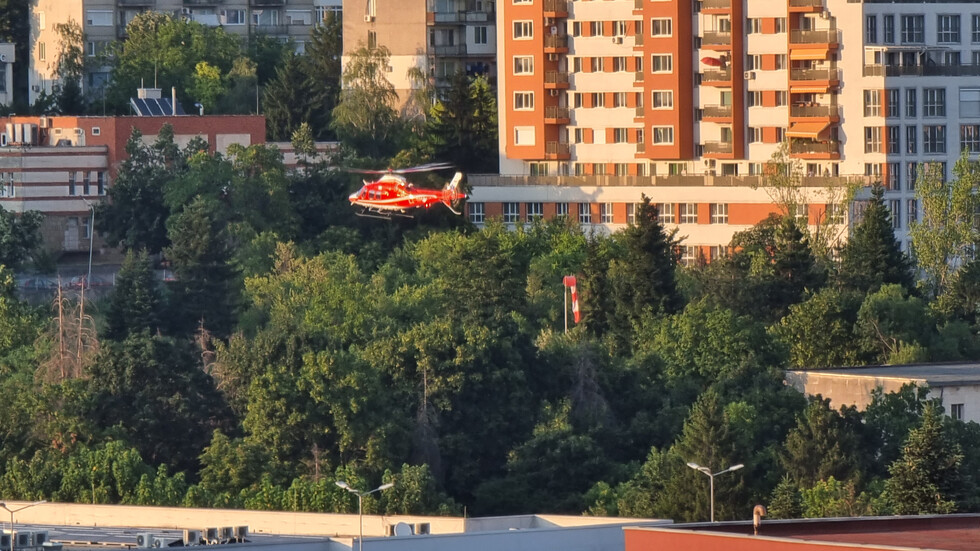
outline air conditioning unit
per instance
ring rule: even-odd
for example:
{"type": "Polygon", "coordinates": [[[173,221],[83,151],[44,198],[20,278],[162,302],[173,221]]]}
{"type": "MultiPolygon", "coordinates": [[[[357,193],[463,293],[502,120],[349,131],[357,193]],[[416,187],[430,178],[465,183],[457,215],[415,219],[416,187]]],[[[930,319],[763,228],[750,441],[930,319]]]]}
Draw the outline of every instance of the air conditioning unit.
{"type": "Polygon", "coordinates": [[[144,549],[152,548],[153,544],[154,536],[152,533],[141,533],[137,535],[137,547],[144,549]]]}
{"type": "Polygon", "coordinates": [[[414,526],[414,533],[417,535],[426,534],[430,534],[430,523],[416,523],[414,526]]]}
{"type": "Polygon", "coordinates": [[[755,71],[745,71],[743,77],[744,75],[744,80],[754,80],[756,76],[756,75],[755,71]]]}
{"type": "Polygon", "coordinates": [[[240,543],[245,541],[243,540],[248,536],[249,532],[249,526],[235,526],[235,533],[236,537],[240,543]]]}
{"type": "Polygon", "coordinates": [[[183,530],[183,540],[184,546],[199,545],[201,540],[201,530],[183,530]]]}
{"type": "Polygon", "coordinates": [[[623,38],[618,36],[612,38],[612,42],[615,44],[622,44],[623,42],[623,38]]]}
{"type": "Polygon", "coordinates": [[[369,23],[374,21],[375,20],[375,16],[371,15],[365,15],[364,18],[364,22],[369,23]]]}
{"type": "Polygon", "coordinates": [[[48,531],[37,531],[33,532],[32,545],[35,546],[42,546],[46,544],[49,539],[49,535],[48,531]]]}
{"type": "Polygon", "coordinates": [[[234,527],[220,527],[220,539],[226,542],[231,540],[235,538],[235,531],[234,527]]]}
{"type": "Polygon", "coordinates": [[[39,124],[40,128],[45,129],[49,128],[50,126],[50,119],[46,116],[41,116],[39,119],[39,124]]]}
{"type": "Polygon", "coordinates": [[[706,167],[714,167],[716,163],[716,159],[703,159],[703,162],[706,167]]]}
{"type": "Polygon", "coordinates": [[[544,20],[544,24],[547,26],[549,26],[553,24],[554,20],[553,18],[549,17],[545,17],[544,20]]]}
{"type": "Polygon", "coordinates": [[[6,62],[7,60],[6,54],[0,54],[0,62],[6,62]]]}
{"type": "Polygon", "coordinates": [[[17,547],[27,547],[32,546],[33,534],[32,532],[15,532],[15,539],[17,547]]]}
{"type": "Polygon", "coordinates": [[[827,9],[824,10],[820,12],[820,16],[822,19],[829,20],[830,18],[830,13],[827,9]]]}
{"type": "Polygon", "coordinates": [[[0,548],[5,549],[9,549],[11,545],[10,546],[11,540],[11,535],[8,533],[2,533],[0,536],[0,548]]]}
{"type": "Polygon", "coordinates": [[[552,89],[550,90],[549,91],[549,95],[555,97],[559,96],[559,90],[557,89],[552,89]]]}
{"type": "Polygon", "coordinates": [[[152,540],[152,548],[160,548],[169,547],[169,542],[164,539],[165,538],[159,537],[154,537],[152,540]]]}
{"type": "Polygon", "coordinates": [[[207,544],[216,544],[218,541],[218,528],[209,527],[202,530],[205,540],[207,544]]]}
{"type": "Polygon", "coordinates": [[[558,33],[558,27],[553,25],[550,28],[551,35],[557,35],[558,33]]]}

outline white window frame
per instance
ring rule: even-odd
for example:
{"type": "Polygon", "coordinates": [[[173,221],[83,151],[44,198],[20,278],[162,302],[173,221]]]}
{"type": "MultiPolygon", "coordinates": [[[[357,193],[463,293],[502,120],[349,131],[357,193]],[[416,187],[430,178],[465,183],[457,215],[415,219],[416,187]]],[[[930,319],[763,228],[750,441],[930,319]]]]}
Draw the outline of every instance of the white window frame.
{"type": "Polygon", "coordinates": [[[590,203],[578,203],[578,222],[583,225],[592,224],[591,205],[590,203]]]}
{"type": "Polygon", "coordinates": [[[533,56],[514,56],[514,75],[534,75],[534,60],[533,56]]]}
{"type": "Polygon", "coordinates": [[[651,93],[651,109],[655,109],[672,110],[674,106],[673,97],[673,90],[653,90],[651,93]]]}
{"type": "Polygon", "coordinates": [[[680,224],[696,224],[698,221],[698,203],[680,203],[678,206],[678,216],[680,224]]]}
{"type": "Polygon", "coordinates": [[[514,111],[534,111],[534,91],[514,91],[514,111]]]}
{"type": "Polygon", "coordinates": [[[668,53],[655,53],[651,55],[651,72],[657,74],[666,74],[673,73],[672,54],[668,53]]]}
{"type": "Polygon", "coordinates": [[[715,224],[728,224],[729,216],[729,203],[712,203],[710,206],[710,223],[715,224]]]}
{"type": "Polygon", "coordinates": [[[530,40],[534,38],[533,25],[533,20],[516,20],[513,24],[513,40],[530,40]]]}
{"type": "Polygon", "coordinates": [[[544,217],[543,202],[528,202],[525,204],[526,210],[526,221],[529,222],[533,221],[535,219],[540,219],[544,217]]]}
{"type": "Polygon", "coordinates": [[[485,204],[482,202],[468,202],[468,214],[470,222],[476,224],[482,224],[485,220],[485,204]]]}
{"type": "Polygon", "coordinates": [[[614,207],[612,203],[600,203],[600,223],[605,224],[612,224],[614,219],[614,207]]]}
{"type": "Polygon", "coordinates": [[[650,27],[651,37],[669,37],[673,36],[672,31],[672,18],[651,18],[650,23],[650,27]]]}
{"type": "Polygon", "coordinates": [[[652,143],[658,145],[670,145],[674,143],[674,128],[671,126],[653,126],[651,129],[652,143]]]}
{"type": "Polygon", "coordinates": [[[504,223],[516,223],[520,221],[520,202],[504,202],[502,205],[502,219],[504,223]]]}

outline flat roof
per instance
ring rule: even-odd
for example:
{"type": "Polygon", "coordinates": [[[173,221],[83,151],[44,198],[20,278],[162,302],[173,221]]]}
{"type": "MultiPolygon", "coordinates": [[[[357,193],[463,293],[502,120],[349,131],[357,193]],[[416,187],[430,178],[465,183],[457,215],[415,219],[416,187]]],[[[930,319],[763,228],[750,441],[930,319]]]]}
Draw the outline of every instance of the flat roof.
{"type": "Polygon", "coordinates": [[[980,363],[944,363],[942,364],[918,364],[887,366],[876,366],[829,369],[797,370],[787,370],[793,373],[818,376],[863,378],[908,380],[913,381],[923,381],[934,387],[970,384],[980,384],[980,363]]]}

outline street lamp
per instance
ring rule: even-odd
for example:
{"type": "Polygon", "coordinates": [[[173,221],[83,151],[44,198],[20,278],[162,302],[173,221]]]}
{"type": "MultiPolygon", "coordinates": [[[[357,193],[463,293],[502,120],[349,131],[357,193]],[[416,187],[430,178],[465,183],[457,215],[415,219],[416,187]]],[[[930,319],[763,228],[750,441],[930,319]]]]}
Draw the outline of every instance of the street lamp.
{"type": "Polygon", "coordinates": [[[92,265],[93,249],[95,230],[94,226],[95,218],[95,204],[82,197],[83,202],[91,209],[91,217],[89,229],[89,238],[90,244],[89,248],[88,271],[84,287],[86,288],[90,288],[92,265]]]}
{"type": "Polygon", "coordinates": [[[744,467],[744,464],[738,464],[731,466],[724,470],[714,473],[708,467],[704,467],[692,462],[688,462],[687,466],[693,469],[701,472],[708,476],[710,480],[710,522],[715,522],[714,513],[714,477],[725,473],[735,471],[744,467]]]}
{"type": "Polygon", "coordinates": [[[344,481],[336,481],[335,484],[339,487],[358,496],[359,530],[358,551],[363,551],[363,527],[362,504],[362,500],[365,496],[393,487],[394,483],[387,483],[367,492],[359,492],[353,488],[344,481]]]}
{"type": "Polygon", "coordinates": [[[46,500],[39,501],[28,504],[16,509],[12,509],[8,508],[7,504],[3,502],[0,502],[0,507],[10,513],[10,551],[14,551],[15,544],[14,525],[14,514],[20,511],[40,504],[47,503],[46,500]]]}

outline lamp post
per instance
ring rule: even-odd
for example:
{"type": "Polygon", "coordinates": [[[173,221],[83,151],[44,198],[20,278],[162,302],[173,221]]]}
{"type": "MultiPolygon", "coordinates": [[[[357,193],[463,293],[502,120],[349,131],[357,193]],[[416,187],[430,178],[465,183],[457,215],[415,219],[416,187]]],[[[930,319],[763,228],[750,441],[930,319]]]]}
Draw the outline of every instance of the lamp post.
{"type": "Polygon", "coordinates": [[[34,502],[15,509],[10,509],[5,502],[0,502],[0,507],[10,513],[10,551],[14,551],[15,545],[14,524],[14,515],[15,513],[33,506],[46,503],[45,499],[40,501],[34,502]]]}
{"type": "Polygon", "coordinates": [[[744,467],[744,464],[736,464],[716,473],[712,473],[711,469],[699,465],[693,462],[688,462],[687,466],[693,469],[701,472],[708,476],[710,480],[710,522],[715,522],[714,513],[714,477],[725,473],[735,471],[744,467]]]}
{"type": "Polygon", "coordinates": [[[89,230],[89,248],[88,271],[84,286],[86,289],[90,287],[92,267],[93,249],[95,229],[94,226],[95,216],[94,207],[95,209],[95,204],[82,197],[82,199],[91,211],[91,216],[89,230]]]}
{"type": "Polygon", "coordinates": [[[344,481],[336,481],[335,484],[339,487],[351,493],[355,494],[358,498],[359,532],[358,547],[358,551],[363,551],[363,526],[362,503],[363,497],[393,487],[394,483],[387,483],[367,492],[361,492],[356,490],[350,486],[344,481]]]}

